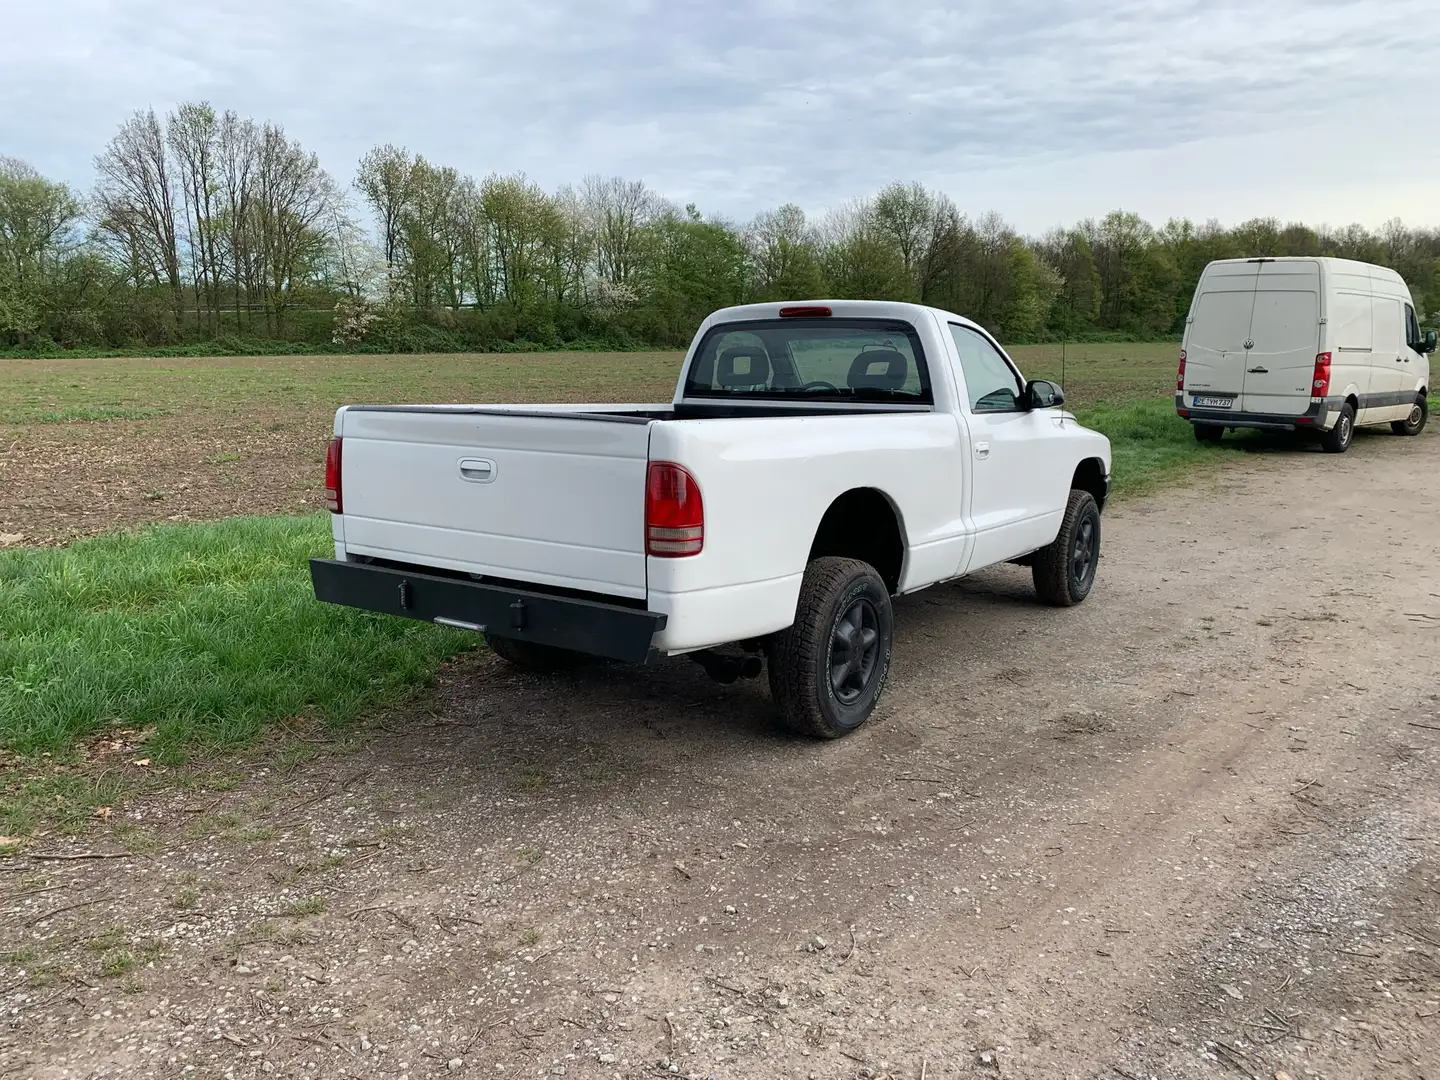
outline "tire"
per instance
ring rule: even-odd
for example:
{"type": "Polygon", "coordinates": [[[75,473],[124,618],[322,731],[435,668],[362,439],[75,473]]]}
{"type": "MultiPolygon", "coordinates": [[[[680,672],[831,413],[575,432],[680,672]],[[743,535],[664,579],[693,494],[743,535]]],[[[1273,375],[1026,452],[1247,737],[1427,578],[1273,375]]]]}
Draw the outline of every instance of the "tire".
{"type": "Polygon", "coordinates": [[[1424,429],[1428,418],[1428,405],[1426,395],[1418,395],[1409,417],[1405,420],[1391,422],[1391,427],[1393,432],[1398,435],[1411,436],[1419,435],[1424,429]]]}
{"type": "Polygon", "coordinates": [[[1224,432],[1224,426],[1209,424],[1193,424],[1194,437],[1198,443],[1216,444],[1221,442],[1224,432]]]}
{"type": "Polygon", "coordinates": [[[1348,450],[1353,440],[1355,415],[1355,409],[1347,402],[1342,407],[1334,427],[1320,438],[1322,447],[1326,453],[1343,454],[1348,450]]]}
{"type": "Polygon", "coordinates": [[[1037,595],[1044,603],[1065,608],[1080,603],[1089,595],[1094,583],[1100,555],[1101,527],[1099,506],[1088,491],[1072,489],[1058,535],[1051,544],[1035,553],[1032,575],[1037,595]]]}
{"type": "Polygon", "coordinates": [[[503,660],[520,669],[540,673],[567,670],[583,664],[588,658],[583,654],[560,648],[493,635],[486,635],[486,641],[492,651],[503,660]]]}
{"type": "Polygon", "coordinates": [[[888,587],[871,565],[854,559],[827,557],[810,562],[802,583],[794,625],[774,635],[767,646],[770,688],[785,726],[796,733],[823,739],[836,739],[857,730],[871,716],[888,676],[893,636],[893,614],[888,587]]]}

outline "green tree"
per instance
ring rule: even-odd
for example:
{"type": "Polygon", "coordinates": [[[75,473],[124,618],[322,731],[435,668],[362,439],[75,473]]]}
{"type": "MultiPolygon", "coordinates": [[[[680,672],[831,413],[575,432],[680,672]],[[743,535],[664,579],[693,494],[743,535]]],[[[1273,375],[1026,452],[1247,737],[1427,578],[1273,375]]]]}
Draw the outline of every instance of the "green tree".
{"type": "Polygon", "coordinates": [[[824,280],[815,238],[802,209],[794,204],[785,204],[776,210],[760,213],[745,232],[752,265],[752,285],[755,301],[819,297],[824,291],[824,280]]]}

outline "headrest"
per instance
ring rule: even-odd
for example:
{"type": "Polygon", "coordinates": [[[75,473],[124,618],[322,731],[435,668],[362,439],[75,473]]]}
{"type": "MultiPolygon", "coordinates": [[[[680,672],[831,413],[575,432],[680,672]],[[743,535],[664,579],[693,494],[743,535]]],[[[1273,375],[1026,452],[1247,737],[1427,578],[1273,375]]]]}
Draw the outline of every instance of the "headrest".
{"type": "Polygon", "coordinates": [[[716,382],[718,386],[728,388],[766,385],[770,382],[771,364],[765,349],[758,347],[733,347],[720,353],[717,359],[716,382]]]}
{"type": "Polygon", "coordinates": [[[847,380],[848,387],[856,389],[867,388],[894,390],[903,388],[908,376],[908,361],[904,355],[892,349],[870,349],[857,355],[851,365],[847,380]]]}

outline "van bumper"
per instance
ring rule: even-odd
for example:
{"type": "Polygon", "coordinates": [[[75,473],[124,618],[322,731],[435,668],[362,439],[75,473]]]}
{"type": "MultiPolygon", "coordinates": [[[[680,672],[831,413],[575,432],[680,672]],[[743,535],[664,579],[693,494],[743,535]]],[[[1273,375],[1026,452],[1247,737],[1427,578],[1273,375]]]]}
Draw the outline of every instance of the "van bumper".
{"type": "Polygon", "coordinates": [[[666,614],[618,604],[444,576],[417,569],[389,567],[327,559],[311,559],[310,566],[314,595],[320,601],[440,624],[632,663],[645,663],[660,656],[651,641],[667,622],[666,614]]]}
{"type": "Polygon", "coordinates": [[[1271,414],[1208,408],[1187,407],[1184,403],[1184,395],[1176,393],[1175,400],[1177,414],[1194,424],[1215,425],[1230,428],[1244,428],[1268,430],[1309,431],[1327,431],[1333,424],[1331,417],[1338,413],[1343,402],[1342,398],[1329,398],[1318,402],[1312,401],[1306,412],[1298,415],[1271,414]]]}

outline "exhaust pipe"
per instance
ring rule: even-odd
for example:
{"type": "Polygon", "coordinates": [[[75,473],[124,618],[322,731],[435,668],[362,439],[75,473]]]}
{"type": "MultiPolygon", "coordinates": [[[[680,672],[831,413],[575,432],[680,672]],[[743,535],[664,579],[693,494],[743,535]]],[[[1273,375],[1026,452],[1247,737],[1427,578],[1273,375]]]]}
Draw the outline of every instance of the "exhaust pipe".
{"type": "Polygon", "coordinates": [[[700,666],[713,681],[728,685],[742,678],[748,679],[758,677],[764,668],[761,656],[750,654],[739,656],[726,655],[710,650],[702,650],[686,655],[694,662],[700,666]]]}

